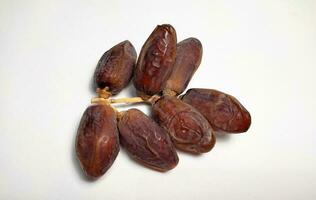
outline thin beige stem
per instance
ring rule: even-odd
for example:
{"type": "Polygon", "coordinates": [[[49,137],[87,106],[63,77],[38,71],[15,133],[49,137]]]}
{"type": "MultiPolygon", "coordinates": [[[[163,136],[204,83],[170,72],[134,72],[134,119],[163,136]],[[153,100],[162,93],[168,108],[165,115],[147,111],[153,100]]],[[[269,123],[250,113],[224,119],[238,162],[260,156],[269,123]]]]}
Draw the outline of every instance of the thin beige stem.
{"type": "Polygon", "coordinates": [[[126,98],[112,99],[108,99],[97,97],[93,98],[92,97],[91,103],[105,103],[109,104],[122,103],[129,104],[134,103],[138,103],[142,102],[146,103],[150,103],[150,102],[139,97],[126,98]]]}
{"type": "Polygon", "coordinates": [[[133,97],[131,98],[125,98],[113,99],[109,99],[110,103],[128,103],[126,104],[133,103],[146,102],[146,101],[139,97],[133,97]]]}
{"type": "Polygon", "coordinates": [[[110,104],[109,100],[107,99],[105,99],[100,97],[96,97],[91,99],[91,103],[97,103],[106,104],[110,104]]]}
{"type": "Polygon", "coordinates": [[[116,112],[117,116],[121,115],[120,114],[120,113],[115,107],[111,105],[109,99],[99,98],[101,97],[97,97],[92,99],[91,98],[91,103],[102,104],[109,106],[116,112]]]}

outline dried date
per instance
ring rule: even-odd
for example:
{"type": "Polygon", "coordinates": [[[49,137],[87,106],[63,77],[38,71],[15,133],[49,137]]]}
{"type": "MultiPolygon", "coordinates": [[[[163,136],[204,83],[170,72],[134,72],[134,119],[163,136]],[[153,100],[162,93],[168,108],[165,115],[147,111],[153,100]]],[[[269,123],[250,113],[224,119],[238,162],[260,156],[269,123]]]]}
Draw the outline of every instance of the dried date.
{"type": "Polygon", "coordinates": [[[166,171],[172,169],[177,165],[178,161],[178,157],[173,145],[170,139],[168,134],[155,122],[140,111],[136,109],[130,109],[122,114],[119,119],[118,126],[120,134],[120,141],[123,147],[125,147],[129,155],[134,159],[140,163],[150,168],[160,171],[166,171]]]}
{"type": "Polygon", "coordinates": [[[235,97],[216,90],[210,89],[199,89],[195,88],[189,90],[181,97],[183,101],[191,105],[197,109],[209,122],[214,129],[219,132],[236,133],[246,132],[249,128],[251,123],[251,118],[250,114],[235,97]]]}
{"type": "Polygon", "coordinates": [[[170,134],[172,140],[176,147],[182,150],[193,153],[204,153],[210,151],[214,147],[215,143],[215,138],[213,134],[213,130],[205,118],[195,109],[191,106],[172,96],[165,96],[154,103],[153,108],[153,113],[154,117],[159,124],[170,134]]]}
{"type": "Polygon", "coordinates": [[[198,39],[194,38],[188,38],[178,43],[177,46],[176,58],[172,73],[167,82],[164,91],[164,93],[176,95],[180,94],[184,91],[201,62],[202,56],[202,44],[198,39]]]}
{"type": "Polygon", "coordinates": [[[137,55],[136,50],[130,42],[126,40],[116,45],[104,53],[100,59],[94,74],[94,79],[96,84],[98,88],[102,89],[108,86],[110,93],[115,94],[122,90],[126,86],[130,80],[132,76],[136,61],[137,55]]]}
{"type": "Polygon", "coordinates": [[[162,91],[163,88],[172,71],[176,56],[176,44],[177,42],[175,29],[170,25],[165,24],[163,25],[158,25],[151,34],[143,46],[140,53],[137,63],[134,80],[134,85],[141,96],[152,95],[156,94],[162,91]]]}
{"type": "Polygon", "coordinates": [[[76,141],[76,153],[81,166],[83,170],[88,177],[96,178],[101,176],[110,168],[117,156],[119,151],[119,142],[117,126],[116,117],[115,111],[108,105],[103,105],[99,104],[97,105],[93,105],[87,108],[83,115],[78,129],[76,141]]]}

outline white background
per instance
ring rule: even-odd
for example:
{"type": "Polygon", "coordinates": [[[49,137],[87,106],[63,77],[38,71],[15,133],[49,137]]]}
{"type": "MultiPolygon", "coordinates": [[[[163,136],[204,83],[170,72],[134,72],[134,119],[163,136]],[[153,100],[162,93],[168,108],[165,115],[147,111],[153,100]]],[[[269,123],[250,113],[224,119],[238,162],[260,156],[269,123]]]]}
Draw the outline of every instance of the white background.
{"type": "MultiPolygon", "coordinates": [[[[314,0],[294,0],[230,1],[226,0],[190,1],[84,1],[26,1],[0,0],[0,199],[118,199],[151,199],[239,199],[243,200],[290,199],[316,200],[316,130],[315,126],[316,112],[316,65],[316,4],[314,0]],[[82,114],[94,93],[91,88],[92,76],[97,62],[103,53],[112,46],[126,39],[130,40],[138,51],[156,25],[169,22],[176,28],[179,41],[191,36],[199,38],[203,44],[204,55],[202,63],[189,86],[212,88],[226,92],[238,98],[252,114],[252,125],[248,133],[220,137],[215,147],[210,153],[198,157],[179,152],[180,162],[175,169],[167,173],[159,173],[143,167],[128,158],[126,152],[121,151],[111,169],[101,178],[95,182],[87,181],[82,174],[74,155],[74,142],[77,128],[82,114]]],[[[134,90],[130,86],[118,96],[134,96],[134,90]]],[[[144,112],[149,109],[143,105],[144,112]]],[[[122,106],[121,110],[129,108],[122,106]]]]}

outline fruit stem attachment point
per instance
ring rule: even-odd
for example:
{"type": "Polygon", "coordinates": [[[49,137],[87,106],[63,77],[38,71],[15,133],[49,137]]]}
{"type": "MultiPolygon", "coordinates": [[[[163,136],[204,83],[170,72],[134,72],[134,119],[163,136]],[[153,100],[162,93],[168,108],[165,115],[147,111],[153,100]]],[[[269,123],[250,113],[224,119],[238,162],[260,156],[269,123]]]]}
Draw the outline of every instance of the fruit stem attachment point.
{"type": "Polygon", "coordinates": [[[162,97],[158,95],[154,95],[152,96],[148,99],[146,101],[153,105],[157,100],[161,98],[162,97]]]}
{"type": "Polygon", "coordinates": [[[169,89],[165,89],[164,91],[163,89],[163,95],[166,96],[177,96],[177,93],[174,91],[169,89]]]}
{"type": "Polygon", "coordinates": [[[105,87],[104,89],[98,88],[96,90],[97,93],[99,98],[102,98],[107,99],[112,95],[110,91],[109,93],[109,87],[105,87]]]}

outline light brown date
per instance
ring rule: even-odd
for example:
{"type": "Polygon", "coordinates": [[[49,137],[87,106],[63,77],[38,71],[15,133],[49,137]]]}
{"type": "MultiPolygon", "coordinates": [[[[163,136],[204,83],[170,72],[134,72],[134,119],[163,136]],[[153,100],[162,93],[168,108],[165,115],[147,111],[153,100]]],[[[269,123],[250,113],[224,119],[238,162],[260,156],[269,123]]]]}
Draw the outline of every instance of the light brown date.
{"type": "Polygon", "coordinates": [[[202,44],[198,39],[194,38],[188,38],[178,43],[177,46],[176,58],[172,73],[167,82],[165,87],[164,92],[170,93],[171,91],[175,95],[181,94],[186,88],[195,72],[199,66],[201,62],[202,56],[202,44]]]}
{"type": "Polygon", "coordinates": [[[98,104],[99,105],[93,105],[88,107],[84,113],[80,122],[77,134],[76,143],[76,153],[81,166],[83,170],[88,177],[95,178],[102,176],[111,166],[116,158],[118,154],[119,150],[119,140],[117,127],[116,116],[115,112],[110,106],[98,104]]]}
{"type": "Polygon", "coordinates": [[[210,89],[200,89],[194,88],[190,89],[181,97],[183,101],[191,105],[196,108],[199,112],[203,114],[204,116],[215,130],[221,132],[234,133],[238,133],[245,132],[249,129],[251,122],[251,118],[250,114],[241,104],[236,98],[232,96],[216,90],[210,89]]]}
{"type": "Polygon", "coordinates": [[[166,171],[172,169],[177,165],[178,161],[178,157],[173,145],[170,139],[168,134],[155,122],[150,118],[140,111],[136,109],[131,109],[123,113],[119,120],[118,125],[119,130],[120,134],[120,141],[123,147],[125,147],[129,155],[134,159],[140,163],[150,168],[160,171],[166,171]]]}
{"type": "Polygon", "coordinates": [[[136,61],[137,56],[136,51],[132,44],[126,40],[116,45],[104,53],[100,59],[96,68],[94,76],[95,82],[98,88],[102,89],[108,86],[110,93],[115,94],[122,90],[126,86],[130,80],[132,76],[136,61]]]}
{"type": "Polygon", "coordinates": [[[154,117],[159,124],[170,134],[172,140],[176,147],[184,151],[195,153],[204,153],[210,151],[214,147],[215,143],[215,138],[213,134],[213,130],[205,118],[195,109],[191,106],[172,96],[165,96],[158,100],[153,106],[153,113],[154,117]]]}
{"type": "Polygon", "coordinates": [[[177,42],[175,29],[170,25],[165,24],[163,25],[158,25],[151,34],[143,46],[140,53],[137,63],[134,80],[134,85],[140,95],[153,95],[161,92],[164,86],[172,71],[176,56],[176,44],[177,42]]]}

